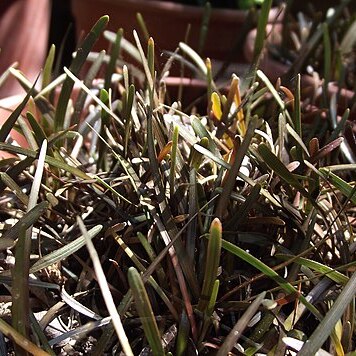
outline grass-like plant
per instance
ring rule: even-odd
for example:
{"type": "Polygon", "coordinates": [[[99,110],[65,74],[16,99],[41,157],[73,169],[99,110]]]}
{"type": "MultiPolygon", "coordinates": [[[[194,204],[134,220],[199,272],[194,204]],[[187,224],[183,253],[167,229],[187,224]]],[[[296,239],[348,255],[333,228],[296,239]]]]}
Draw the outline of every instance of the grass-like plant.
{"type": "Polygon", "coordinates": [[[121,29],[116,34],[105,33],[114,42],[111,53],[90,53],[92,45],[101,34],[108,20],[105,16],[98,21],[78,49],[70,67],[59,77],[52,79],[53,47],[44,68],[42,90],[37,89],[18,70],[10,70],[29,93],[0,129],[0,150],[11,153],[14,157],[2,160],[0,177],[2,230],[0,278],[4,308],[0,321],[0,330],[7,340],[0,339],[5,352],[42,355],[78,351],[93,355],[118,354],[190,355],[195,354],[290,354],[311,355],[316,353],[344,355],[355,351],[354,266],[355,164],[347,160],[342,148],[345,119],[336,128],[319,120],[307,123],[300,100],[300,76],[287,88],[272,84],[258,66],[271,1],[264,1],[261,12],[255,62],[245,79],[232,75],[229,90],[219,89],[213,79],[210,61],[202,59],[187,44],[181,43],[177,51],[206,83],[206,90],[199,105],[189,112],[167,91],[165,82],[173,57],[161,69],[152,37],[143,42],[135,32],[135,44],[128,44],[121,29]],[[29,147],[20,147],[8,137],[11,130],[18,130],[26,137],[29,147]],[[135,57],[136,63],[122,66],[119,57],[123,54],[135,57]],[[89,55],[90,65],[82,69],[89,55]]]}

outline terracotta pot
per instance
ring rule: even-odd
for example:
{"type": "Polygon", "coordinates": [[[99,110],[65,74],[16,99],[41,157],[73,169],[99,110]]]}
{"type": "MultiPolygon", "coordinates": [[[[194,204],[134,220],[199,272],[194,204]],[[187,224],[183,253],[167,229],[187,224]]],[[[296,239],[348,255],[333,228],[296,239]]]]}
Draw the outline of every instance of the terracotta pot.
{"type": "MultiPolygon", "coordinates": [[[[78,37],[83,31],[87,33],[99,17],[106,14],[110,16],[108,29],[116,32],[118,28],[123,27],[125,38],[133,42],[132,30],[140,28],[136,19],[136,13],[140,12],[145,20],[149,33],[154,39],[158,49],[174,51],[177,47],[179,42],[184,40],[188,24],[191,24],[190,33],[188,43],[193,49],[198,49],[200,28],[204,10],[200,7],[179,4],[168,1],[142,0],[72,0],[72,10],[76,23],[76,29],[78,37]]],[[[245,23],[247,16],[247,11],[242,10],[220,9],[213,8],[211,15],[208,33],[203,55],[212,58],[226,60],[237,41],[242,27],[245,23]]],[[[270,18],[273,22],[279,13],[278,8],[273,8],[270,13],[270,18]]],[[[236,61],[243,61],[243,51],[238,51],[232,60],[236,61]]],[[[100,50],[107,47],[107,42],[102,41],[96,44],[95,49],[100,50]]]]}
{"type": "MultiPolygon", "coordinates": [[[[17,95],[11,96],[0,100],[0,126],[4,123],[11,114],[14,109],[21,103],[25,95],[19,94],[17,95]]],[[[10,137],[21,147],[28,148],[28,144],[26,138],[16,130],[11,130],[10,137]]],[[[4,151],[0,151],[0,159],[14,157],[14,155],[4,151]]],[[[25,115],[25,109],[24,112],[25,115]]]]}
{"type": "MultiPolygon", "coordinates": [[[[290,67],[286,64],[280,62],[272,57],[266,47],[260,62],[259,67],[267,76],[272,83],[276,82],[278,78],[282,78],[288,71],[290,67]]],[[[331,81],[328,85],[328,96],[330,97],[335,94],[338,94],[338,102],[337,102],[340,115],[342,115],[347,107],[351,109],[352,99],[355,94],[352,90],[338,87],[337,83],[331,81]]],[[[302,74],[301,79],[301,85],[303,89],[303,93],[307,96],[312,93],[319,93],[315,100],[319,100],[321,91],[315,90],[322,85],[322,79],[308,74],[302,74]]],[[[267,40],[269,44],[278,45],[282,42],[282,24],[271,25],[270,23],[267,27],[267,33],[269,33],[267,40]]],[[[244,52],[248,61],[252,61],[253,59],[254,44],[256,39],[257,29],[253,29],[247,36],[244,46],[244,52]]],[[[350,119],[356,120],[356,108],[353,109],[350,114],[350,119]]],[[[287,86],[291,86],[285,83],[283,83],[287,86]]]]}
{"type": "MultiPolygon", "coordinates": [[[[2,3],[0,7],[0,45],[1,49],[0,66],[0,71],[1,75],[13,62],[18,62],[17,66],[27,77],[32,83],[36,78],[42,69],[47,53],[49,28],[50,20],[50,0],[15,0],[2,3]]],[[[0,126],[7,120],[11,113],[21,102],[26,94],[24,90],[14,77],[9,76],[0,89],[0,126]]],[[[11,130],[10,135],[21,147],[29,147],[25,137],[15,130],[11,130]]],[[[5,158],[14,156],[6,152],[0,152],[0,157],[5,158]]]]}
{"type": "MultiPolygon", "coordinates": [[[[14,1],[8,1],[0,7],[0,46],[1,50],[0,63],[0,71],[1,75],[13,62],[18,62],[18,68],[26,75],[29,80],[34,81],[40,72],[47,54],[48,46],[48,38],[50,19],[50,0],[18,0],[14,1]]],[[[0,89],[0,98],[4,98],[24,92],[18,81],[10,76],[0,89]]]]}

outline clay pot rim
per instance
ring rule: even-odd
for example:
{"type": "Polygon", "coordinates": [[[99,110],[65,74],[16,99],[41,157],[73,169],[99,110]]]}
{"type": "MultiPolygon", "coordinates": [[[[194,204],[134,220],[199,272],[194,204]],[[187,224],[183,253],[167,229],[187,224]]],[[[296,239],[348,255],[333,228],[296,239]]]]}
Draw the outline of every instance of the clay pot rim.
{"type": "MultiPolygon", "coordinates": [[[[118,3],[117,0],[84,0],[87,3],[93,2],[95,3],[102,2],[108,4],[108,6],[118,6],[127,8],[128,9],[134,9],[140,12],[169,13],[175,12],[177,17],[182,20],[185,19],[192,19],[200,22],[205,8],[192,5],[180,4],[170,1],[148,0],[120,0],[118,3]]],[[[247,16],[248,10],[217,8],[212,8],[210,21],[214,23],[215,22],[234,23],[238,22],[239,23],[244,22],[247,16]]],[[[269,16],[269,21],[281,21],[283,16],[283,15],[278,7],[272,7],[269,16]]],[[[72,0],[73,3],[83,0],[72,0]]]]}

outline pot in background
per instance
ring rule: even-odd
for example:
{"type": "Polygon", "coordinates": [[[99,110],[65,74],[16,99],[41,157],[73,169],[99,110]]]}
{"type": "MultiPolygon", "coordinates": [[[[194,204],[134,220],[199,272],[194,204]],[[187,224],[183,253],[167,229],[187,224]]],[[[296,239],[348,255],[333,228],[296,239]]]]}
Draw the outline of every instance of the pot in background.
{"type": "MultiPolygon", "coordinates": [[[[259,63],[259,67],[266,75],[272,83],[276,82],[278,78],[282,78],[282,84],[291,87],[283,82],[283,76],[288,73],[290,66],[287,64],[283,63],[272,57],[267,48],[266,48],[259,63]]],[[[336,82],[330,82],[328,85],[328,94],[329,98],[336,94],[337,96],[337,103],[339,114],[342,115],[347,108],[352,109],[349,118],[356,121],[356,107],[352,107],[352,100],[355,95],[354,91],[344,88],[340,88],[336,82]]],[[[303,73],[301,77],[302,96],[304,93],[304,98],[313,95],[317,94],[316,98],[317,102],[321,99],[321,90],[318,90],[323,83],[321,77],[303,73]]],[[[268,24],[267,26],[266,33],[268,34],[267,43],[273,45],[280,45],[282,40],[282,24],[268,24]]],[[[248,61],[252,61],[253,59],[254,46],[258,29],[254,29],[248,33],[244,46],[244,55],[248,61]]]]}
{"type": "MultiPolygon", "coordinates": [[[[191,24],[188,43],[196,51],[199,47],[199,37],[201,24],[204,12],[204,8],[180,4],[169,1],[143,0],[72,0],[72,12],[75,18],[78,38],[83,32],[87,33],[100,16],[107,14],[110,18],[108,29],[115,32],[120,28],[124,28],[124,36],[134,44],[132,33],[134,29],[138,30],[139,26],[136,17],[137,12],[141,13],[150,34],[154,39],[159,50],[165,50],[174,51],[180,42],[185,40],[188,24],[191,24]]],[[[243,27],[254,25],[246,23],[248,12],[244,10],[218,9],[212,8],[207,37],[202,55],[213,59],[227,60],[237,43],[243,27]]],[[[231,57],[234,62],[245,61],[242,48],[241,48],[231,57]]],[[[272,8],[270,12],[270,21],[275,21],[280,12],[278,8],[272,8]]],[[[107,41],[99,40],[95,46],[94,50],[100,50],[107,47],[107,41]]]]}

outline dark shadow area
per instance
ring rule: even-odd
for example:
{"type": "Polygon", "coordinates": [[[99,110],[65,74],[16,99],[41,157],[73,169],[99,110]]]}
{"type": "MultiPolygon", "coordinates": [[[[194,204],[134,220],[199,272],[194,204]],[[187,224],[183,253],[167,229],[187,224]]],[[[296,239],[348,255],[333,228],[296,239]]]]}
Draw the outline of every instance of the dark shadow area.
{"type": "Polygon", "coordinates": [[[74,18],[71,12],[71,0],[62,0],[60,1],[52,1],[52,8],[50,24],[49,41],[49,47],[54,43],[56,47],[56,52],[55,63],[57,63],[57,67],[61,68],[64,66],[69,66],[71,60],[72,54],[76,47],[75,30],[75,23],[74,18]]]}

